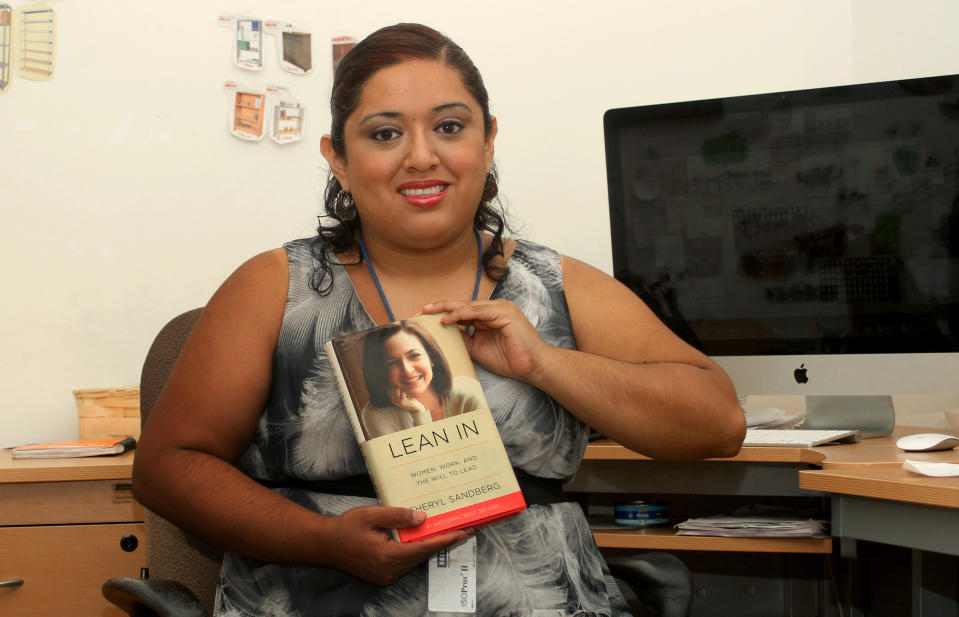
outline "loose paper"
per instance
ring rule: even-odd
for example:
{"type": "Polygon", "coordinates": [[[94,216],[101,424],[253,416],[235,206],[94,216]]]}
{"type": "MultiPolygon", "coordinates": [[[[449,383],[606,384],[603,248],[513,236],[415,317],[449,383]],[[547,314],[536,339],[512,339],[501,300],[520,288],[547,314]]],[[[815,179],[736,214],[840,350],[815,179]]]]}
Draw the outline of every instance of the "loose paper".
{"type": "Polygon", "coordinates": [[[959,476],[959,463],[925,462],[906,460],[903,464],[903,468],[911,472],[932,477],[952,477],[959,476]]]}

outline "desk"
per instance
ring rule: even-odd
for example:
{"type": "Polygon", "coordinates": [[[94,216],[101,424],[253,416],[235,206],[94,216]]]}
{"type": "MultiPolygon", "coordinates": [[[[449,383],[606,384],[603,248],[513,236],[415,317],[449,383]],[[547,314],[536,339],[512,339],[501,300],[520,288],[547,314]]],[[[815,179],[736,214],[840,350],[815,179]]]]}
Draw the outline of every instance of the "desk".
{"type": "Polygon", "coordinates": [[[800,471],[800,487],[832,493],[832,528],[834,536],[879,542],[959,556],[959,478],[939,478],[920,476],[900,468],[878,467],[844,470],[800,471]]]}
{"type": "MultiPolygon", "coordinates": [[[[911,615],[940,617],[958,615],[959,565],[954,557],[959,555],[959,477],[926,477],[901,469],[901,461],[907,458],[959,462],[959,450],[933,453],[913,453],[895,452],[896,462],[875,460],[856,465],[854,461],[827,468],[799,472],[801,487],[831,493],[832,533],[841,539],[842,557],[858,558],[857,541],[866,541],[905,547],[913,550],[908,564],[897,564],[900,572],[910,572],[911,586],[911,615]]],[[[862,598],[871,592],[861,579],[873,577],[854,570],[850,584],[850,594],[860,599],[859,606],[868,604],[862,598]]],[[[852,616],[862,615],[853,608],[852,616]]]]}
{"type": "MultiPolygon", "coordinates": [[[[951,432],[899,425],[890,436],[849,444],[805,448],[747,447],[734,457],[690,463],[661,463],[636,454],[608,440],[589,444],[580,473],[566,486],[571,491],[582,493],[724,495],[768,497],[819,496],[830,502],[833,536],[840,539],[841,557],[855,558],[857,539],[913,549],[912,561],[889,568],[894,572],[912,572],[912,615],[959,615],[956,605],[956,560],[922,552],[959,556],[959,478],[929,478],[902,470],[904,460],[959,462],[959,449],[929,453],[903,452],[895,446],[895,440],[904,435],[923,432],[951,432]],[[935,595],[926,586],[930,564],[940,571],[945,566],[945,592],[940,588],[935,595]]],[[[594,531],[594,537],[601,548],[642,550],[807,553],[832,554],[833,540],[679,537],[670,529],[634,529],[594,531]]],[[[863,615],[861,579],[848,608],[851,615],[863,615]]],[[[901,614],[910,614],[904,606],[901,614]]]]}
{"type": "Polygon", "coordinates": [[[101,583],[113,576],[139,577],[139,569],[146,566],[146,540],[143,509],[132,497],[131,475],[133,452],[117,456],[45,460],[37,459],[13,460],[10,450],[0,451],[0,582],[22,579],[23,585],[0,587],[0,615],[32,616],[75,615],[119,616],[123,614],[100,595],[101,583]]]}
{"type": "Polygon", "coordinates": [[[799,484],[801,488],[829,493],[832,497],[832,526],[834,536],[879,542],[959,556],[959,477],[941,478],[923,476],[901,469],[905,460],[933,461],[959,463],[959,449],[928,453],[904,452],[895,447],[894,440],[905,434],[933,431],[912,427],[897,427],[891,437],[865,441],[850,448],[838,449],[823,462],[820,470],[799,471],[799,484]]]}
{"type": "MultiPolygon", "coordinates": [[[[567,486],[568,491],[604,493],[681,493],[697,495],[831,496],[834,535],[841,538],[866,540],[959,555],[959,478],[925,478],[900,469],[904,459],[959,462],[959,450],[931,453],[903,453],[893,443],[901,435],[930,430],[898,426],[892,436],[858,443],[810,448],[745,447],[736,457],[688,463],[664,463],[651,460],[606,440],[589,444],[581,471],[567,486]],[[917,512],[930,517],[906,524],[917,512]],[[930,535],[931,524],[947,531],[930,535]]],[[[99,595],[99,585],[111,576],[136,576],[146,563],[142,506],[133,501],[129,485],[134,452],[112,457],[48,460],[12,460],[10,450],[0,450],[0,581],[23,578],[24,586],[0,589],[0,615],[33,615],[76,614],[117,615],[99,595]],[[138,548],[128,553],[119,546],[120,537],[130,534],[141,539],[138,548]]],[[[610,549],[690,551],[725,553],[796,554],[831,555],[832,539],[712,538],[676,535],[671,529],[594,531],[598,546],[610,549]]]]}
{"type": "MultiPolygon", "coordinates": [[[[833,536],[850,537],[959,555],[959,478],[930,478],[905,471],[901,464],[906,460],[959,463],[959,449],[936,452],[904,452],[894,445],[898,437],[932,430],[898,425],[890,436],[864,440],[859,443],[803,448],[756,447],[744,448],[734,457],[689,463],[662,463],[631,451],[611,441],[601,440],[588,444],[581,471],[567,486],[567,491],[589,493],[673,493],[707,495],[808,496],[819,494],[833,497],[833,536]],[[920,541],[932,522],[941,520],[951,525],[953,542],[920,541]],[[930,517],[902,526],[916,531],[906,540],[900,527],[900,511],[913,515],[930,517]]],[[[662,529],[628,529],[593,533],[600,547],[669,550],[704,550],[796,552],[831,552],[831,542],[819,540],[781,540],[749,538],[687,538],[662,529]]]]}

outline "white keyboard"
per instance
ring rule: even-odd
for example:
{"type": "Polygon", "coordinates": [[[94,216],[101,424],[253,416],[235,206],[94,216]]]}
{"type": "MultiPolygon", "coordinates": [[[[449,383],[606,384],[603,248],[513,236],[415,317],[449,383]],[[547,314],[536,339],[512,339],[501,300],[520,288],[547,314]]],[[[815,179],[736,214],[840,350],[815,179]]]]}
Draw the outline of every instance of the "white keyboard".
{"type": "Polygon", "coordinates": [[[857,430],[845,429],[747,429],[746,436],[743,442],[743,446],[810,447],[834,442],[841,443],[849,443],[861,441],[861,432],[857,430]]]}

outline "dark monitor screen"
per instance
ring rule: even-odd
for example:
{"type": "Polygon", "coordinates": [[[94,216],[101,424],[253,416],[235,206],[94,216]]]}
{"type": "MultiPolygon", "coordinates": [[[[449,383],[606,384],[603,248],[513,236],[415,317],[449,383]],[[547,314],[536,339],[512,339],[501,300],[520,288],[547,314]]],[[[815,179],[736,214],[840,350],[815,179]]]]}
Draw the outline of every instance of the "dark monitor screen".
{"type": "Polygon", "coordinates": [[[674,332],[709,355],[936,352],[959,350],[959,75],[645,106],[610,110],[604,116],[614,275],[641,296],[674,332]]]}

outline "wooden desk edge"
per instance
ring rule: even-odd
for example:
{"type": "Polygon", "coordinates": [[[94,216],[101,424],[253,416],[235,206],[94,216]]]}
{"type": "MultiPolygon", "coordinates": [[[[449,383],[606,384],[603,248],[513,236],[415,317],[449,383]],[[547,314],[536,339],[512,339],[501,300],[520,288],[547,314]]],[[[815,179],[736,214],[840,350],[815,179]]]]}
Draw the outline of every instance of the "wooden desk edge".
{"type": "MultiPolygon", "coordinates": [[[[826,457],[822,450],[797,447],[743,447],[738,454],[733,457],[704,459],[710,461],[739,462],[779,462],[804,463],[819,466],[826,457]]],[[[622,461],[633,460],[637,461],[646,460],[654,460],[632,451],[608,439],[602,439],[588,444],[584,456],[584,460],[617,460],[622,461]]]]}
{"type": "Polygon", "coordinates": [[[594,539],[600,548],[640,549],[745,552],[806,553],[828,554],[833,552],[833,542],[831,537],[823,538],[787,538],[731,537],[679,535],[674,531],[668,529],[654,530],[604,530],[592,531],[594,539]]]}
{"type": "Polygon", "coordinates": [[[959,478],[934,478],[913,474],[901,469],[875,468],[806,470],[799,472],[799,486],[804,489],[869,498],[959,509],[959,478]]]}
{"type": "Polygon", "coordinates": [[[135,451],[112,456],[53,459],[13,459],[11,449],[0,450],[0,483],[20,483],[101,480],[129,480],[132,476],[132,467],[135,451]]]}

